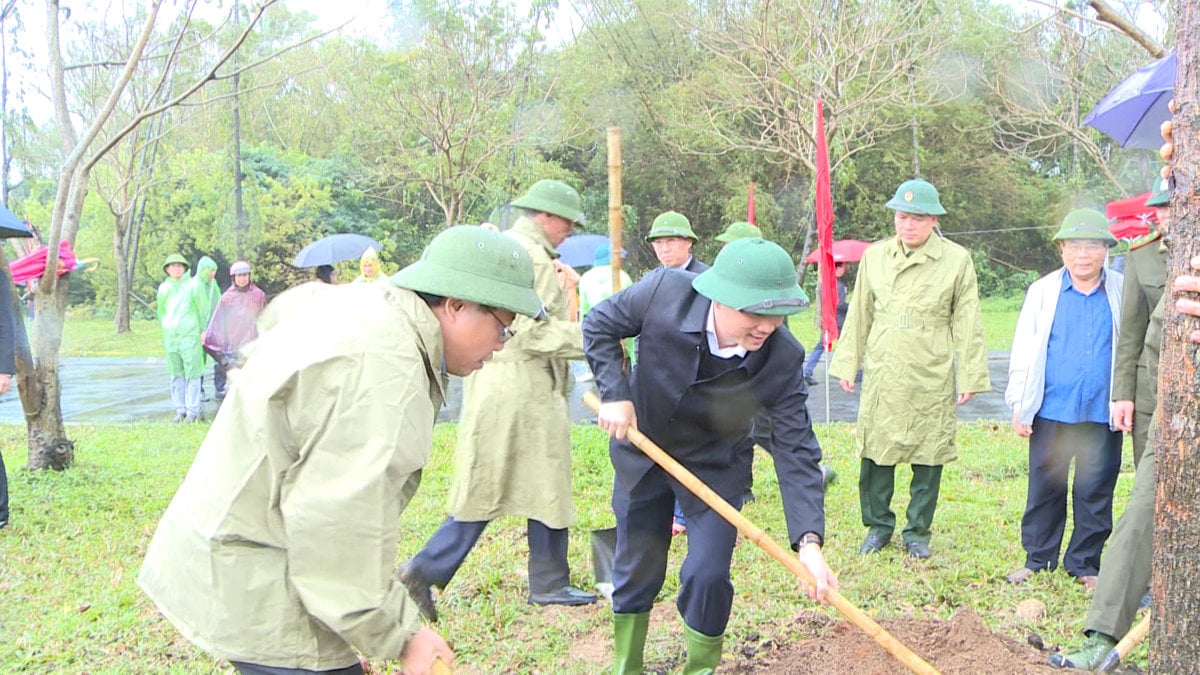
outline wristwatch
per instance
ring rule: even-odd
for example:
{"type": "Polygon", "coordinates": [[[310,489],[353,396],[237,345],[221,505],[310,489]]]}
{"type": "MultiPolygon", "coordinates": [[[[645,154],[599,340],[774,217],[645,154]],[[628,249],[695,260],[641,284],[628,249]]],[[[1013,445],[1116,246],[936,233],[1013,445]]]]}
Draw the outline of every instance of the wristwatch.
{"type": "Polygon", "coordinates": [[[807,532],[799,539],[799,548],[809,544],[815,544],[820,548],[823,544],[822,537],[814,532],[807,532]]]}

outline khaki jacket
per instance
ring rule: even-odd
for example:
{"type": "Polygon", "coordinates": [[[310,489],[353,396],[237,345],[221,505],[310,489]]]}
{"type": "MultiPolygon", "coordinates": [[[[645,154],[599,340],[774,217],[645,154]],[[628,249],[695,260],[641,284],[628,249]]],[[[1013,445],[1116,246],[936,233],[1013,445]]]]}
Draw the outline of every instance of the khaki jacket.
{"type": "Polygon", "coordinates": [[[1163,294],[1166,283],[1166,250],[1161,237],[1156,233],[1146,238],[1147,242],[1130,250],[1126,258],[1121,320],[1121,337],[1116,346],[1116,364],[1112,386],[1112,400],[1117,401],[1126,400],[1135,402],[1135,410],[1151,415],[1156,405],[1157,358],[1144,349],[1152,312],[1163,294]],[[1154,365],[1149,364],[1153,357],[1154,365]]]}
{"type": "Polygon", "coordinates": [[[396,659],[420,624],[419,611],[395,576],[400,516],[416,488],[430,452],[435,414],[443,402],[442,339],[436,318],[420,298],[406,290],[374,284],[331,286],[310,282],[282,295],[265,310],[258,339],[248,347],[246,364],[232,381],[229,393],[182,484],[159,523],[138,578],[138,584],[185,637],[220,658],[288,668],[330,670],[357,663],[356,648],[371,659],[396,659]]]}
{"type": "Polygon", "coordinates": [[[956,394],[989,391],[990,383],[975,270],[968,250],[934,235],[908,257],[896,236],[874,244],[866,250],[860,264],[847,318],[829,369],[835,378],[853,381],[860,367],[864,372],[856,440],[863,457],[885,466],[900,463],[939,465],[955,460],[956,394]]]}
{"type": "Polygon", "coordinates": [[[583,359],[581,325],[568,320],[567,295],[557,281],[553,259],[559,256],[539,225],[528,218],[519,218],[505,234],[519,242],[534,261],[535,289],[547,310],[548,319],[541,322],[519,315],[511,325],[516,335],[483,368],[466,377],[455,459],[455,474],[448,511],[461,521],[487,521],[507,515],[537,520],[554,529],[567,528],[573,521],[570,424],[567,397],[571,388],[570,359],[583,359]]]}

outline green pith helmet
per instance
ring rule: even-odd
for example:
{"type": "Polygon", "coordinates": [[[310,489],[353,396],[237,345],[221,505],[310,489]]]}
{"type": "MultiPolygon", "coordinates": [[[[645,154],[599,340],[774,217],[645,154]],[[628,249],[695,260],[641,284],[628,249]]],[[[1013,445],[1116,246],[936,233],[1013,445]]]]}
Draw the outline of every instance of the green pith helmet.
{"type": "Polygon", "coordinates": [[[719,235],[715,239],[720,242],[727,243],[747,238],[762,238],[762,231],[756,226],[747,222],[733,222],[719,235]]]}
{"type": "Polygon", "coordinates": [[[1146,206],[1151,207],[1165,206],[1169,205],[1171,197],[1171,191],[1168,179],[1164,178],[1159,178],[1154,182],[1151,195],[1146,202],[1146,206]]]}
{"type": "Polygon", "coordinates": [[[809,305],[809,299],[797,283],[791,257],[778,245],[760,238],[750,238],[733,241],[721,250],[711,268],[695,277],[692,283],[694,290],[714,302],[748,313],[777,316],[797,313],[809,305]]]}
{"type": "Polygon", "coordinates": [[[183,265],[185,269],[185,272],[190,269],[190,266],[186,259],[181,255],[176,253],[168,256],[163,264],[164,273],[169,265],[178,263],[183,265]]]}
{"type": "Polygon", "coordinates": [[[1102,213],[1093,209],[1076,209],[1067,214],[1062,223],[1059,230],[1053,238],[1054,241],[1077,240],[1097,240],[1102,241],[1110,247],[1115,246],[1118,242],[1109,229],[1109,221],[1102,213]]]}
{"type": "Polygon", "coordinates": [[[893,198],[887,202],[886,207],[895,210],[918,215],[931,215],[936,216],[945,214],[946,210],[941,206],[937,189],[927,181],[916,179],[903,182],[898,188],[893,198]]]}
{"type": "Polygon", "coordinates": [[[511,205],[532,211],[543,212],[562,217],[574,223],[584,223],[584,217],[580,195],[576,190],[561,180],[544,179],[538,181],[522,196],[512,201],[511,205]]]}
{"type": "Polygon", "coordinates": [[[682,214],[674,211],[666,211],[654,219],[650,232],[645,237],[645,241],[651,241],[656,238],[673,237],[683,237],[688,238],[697,243],[700,239],[692,230],[689,219],[682,214]]]}
{"type": "Polygon", "coordinates": [[[426,247],[418,261],[402,269],[390,278],[392,284],[410,290],[473,302],[489,307],[504,309],[532,317],[542,317],[544,307],[535,292],[533,264],[525,250],[511,237],[476,226],[454,226],[441,232],[426,247]]]}

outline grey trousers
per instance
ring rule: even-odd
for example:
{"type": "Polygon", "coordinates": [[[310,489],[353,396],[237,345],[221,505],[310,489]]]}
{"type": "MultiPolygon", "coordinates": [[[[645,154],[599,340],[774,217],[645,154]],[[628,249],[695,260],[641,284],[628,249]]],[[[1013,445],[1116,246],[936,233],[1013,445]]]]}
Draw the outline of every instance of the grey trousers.
{"type": "Polygon", "coordinates": [[[1103,555],[1103,561],[1085,623],[1085,631],[1097,631],[1120,640],[1132,625],[1141,599],[1150,581],[1154,520],[1155,477],[1153,438],[1151,433],[1140,461],[1137,465],[1134,483],[1130,498],[1113,531],[1103,555]]]}

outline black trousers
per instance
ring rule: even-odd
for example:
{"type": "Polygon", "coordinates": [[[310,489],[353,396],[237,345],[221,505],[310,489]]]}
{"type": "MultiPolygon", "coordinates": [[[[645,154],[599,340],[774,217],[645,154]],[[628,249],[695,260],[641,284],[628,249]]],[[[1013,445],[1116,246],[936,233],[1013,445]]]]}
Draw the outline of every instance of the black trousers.
{"type": "MultiPolygon", "coordinates": [[[[449,516],[419,553],[408,562],[408,573],[432,585],[444,588],[448,585],[486,528],[490,521],[459,521],[449,516]]],[[[539,521],[527,520],[527,539],[529,547],[528,572],[530,593],[549,593],[569,585],[569,564],[567,559],[568,529],[550,529],[539,521]]]]}
{"type": "MultiPolygon", "coordinates": [[[[619,474],[616,479],[613,506],[617,521],[617,542],[613,573],[614,589],[612,604],[614,613],[640,613],[649,611],[665,580],[673,506],[676,496],[664,470],[654,466],[633,486],[625,486],[619,474]]],[[[677,601],[677,607],[686,625],[704,635],[717,636],[724,634],[730,613],[734,591],[729,574],[737,530],[710,508],[688,515],[688,550],[680,572],[681,587],[677,601]]],[[[740,509],[742,497],[738,495],[732,504],[740,509]]]]}
{"type": "Polygon", "coordinates": [[[1120,467],[1122,437],[1120,432],[1110,431],[1107,425],[1095,423],[1065,424],[1035,416],[1029,441],[1029,477],[1026,509],[1022,519],[1021,540],[1027,555],[1025,566],[1032,570],[1056,569],[1065,527],[1068,473],[1073,459],[1075,463],[1075,473],[1071,491],[1074,516],[1074,529],[1062,561],[1068,573],[1075,577],[1097,575],[1100,565],[1101,551],[1112,530],[1112,508],[1113,494],[1120,467]]]}

